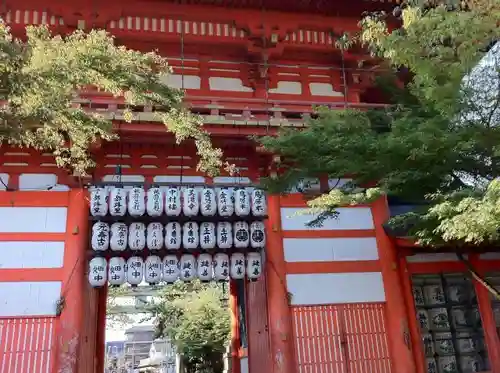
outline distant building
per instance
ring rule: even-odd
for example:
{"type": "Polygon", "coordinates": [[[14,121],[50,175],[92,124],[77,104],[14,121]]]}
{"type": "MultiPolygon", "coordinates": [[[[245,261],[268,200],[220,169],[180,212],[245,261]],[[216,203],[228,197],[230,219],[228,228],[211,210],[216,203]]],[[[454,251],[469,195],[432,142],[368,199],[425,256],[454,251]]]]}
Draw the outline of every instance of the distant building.
{"type": "Polygon", "coordinates": [[[136,369],[140,366],[140,361],[149,357],[151,345],[154,340],[154,325],[142,325],[140,326],[135,326],[126,330],[125,333],[126,340],[124,343],[124,356],[125,366],[136,369]]]}

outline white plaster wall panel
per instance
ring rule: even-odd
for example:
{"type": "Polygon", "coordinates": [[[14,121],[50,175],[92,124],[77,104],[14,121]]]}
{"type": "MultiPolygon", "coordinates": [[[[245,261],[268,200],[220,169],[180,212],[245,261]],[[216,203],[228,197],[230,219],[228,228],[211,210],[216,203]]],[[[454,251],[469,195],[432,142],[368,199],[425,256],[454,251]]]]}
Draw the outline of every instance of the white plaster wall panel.
{"type": "Polygon", "coordinates": [[[61,281],[50,281],[48,282],[0,282],[0,317],[37,316],[51,316],[56,314],[56,305],[61,293],[61,281]]]}
{"type": "Polygon", "coordinates": [[[251,180],[247,177],[231,177],[219,176],[213,178],[213,183],[216,184],[250,184],[251,180]]]}
{"type": "Polygon", "coordinates": [[[320,189],[320,181],[319,179],[311,178],[306,178],[290,188],[290,193],[302,193],[305,191],[319,191],[320,189]]]}
{"type": "MultiPolygon", "coordinates": [[[[407,262],[414,263],[440,262],[458,261],[456,254],[452,253],[431,253],[429,254],[418,254],[406,257],[407,262]]],[[[464,256],[467,257],[467,255],[464,256]]]]}
{"type": "Polygon", "coordinates": [[[285,261],[290,262],[312,262],[335,261],[351,261],[378,260],[378,254],[377,245],[375,237],[368,237],[364,238],[286,238],[283,240],[285,261]]]}
{"type": "Polygon", "coordinates": [[[372,216],[371,209],[366,207],[354,207],[350,208],[338,208],[337,210],[339,214],[336,218],[327,219],[321,227],[309,227],[306,225],[318,215],[311,215],[305,214],[295,215],[299,212],[305,210],[301,208],[281,208],[281,221],[283,230],[361,230],[374,229],[374,225],[372,216]]]}
{"type": "Polygon", "coordinates": [[[279,81],[277,85],[277,88],[269,89],[269,93],[278,94],[289,94],[298,95],[302,94],[302,86],[300,82],[283,81],[279,81]]]}
{"type": "Polygon", "coordinates": [[[67,191],[70,189],[67,185],[58,184],[58,179],[57,175],[53,174],[32,174],[27,173],[19,175],[19,189],[26,191],[42,191],[46,190],[55,191],[67,191]]]}
{"type": "Polygon", "coordinates": [[[0,243],[0,269],[5,269],[9,268],[13,269],[17,268],[21,269],[36,268],[62,268],[64,255],[64,242],[51,242],[5,241],[0,243]]]}
{"type": "Polygon", "coordinates": [[[292,295],[291,305],[313,305],[354,303],[377,302],[385,302],[385,295],[381,272],[368,272],[366,273],[331,273],[309,274],[287,274],[286,278],[288,290],[292,295]]]}
{"type": "Polygon", "coordinates": [[[491,252],[489,253],[485,253],[480,255],[480,259],[485,260],[499,260],[500,258],[500,253],[496,252],[491,252]]]}
{"type": "Polygon", "coordinates": [[[201,176],[182,176],[182,181],[180,175],[158,175],[153,178],[154,182],[159,183],[178,183],[182,182],[183,184],[188,183],[205,183],[205,178],[201,176]]]}
{"type": "Polygon", "coordinates": [[[241,366],[240,372],[243,373],[249,373],[249,368],[248,359],[247,357],[244,357],[240,358],[240,368],[241,366]]]}
{"type": "Polygon", "coordinates": [[[240,92],[253,92],[253,89],[248,87],[243,86],[242,80],[238,78],[216,77],[209,77],[209,85],[211,90],[229,91],[240,92]]]}
{"type": "Polygon", "coordinates": [[[103,182],[137,182],[141,183],[145,181],[145,177],[141,175],[119,175],[114,174],[110,175],[105,175],[102,179],[103,182]]]}
{"type": "Polygon", "coordinates": [[[5,190],[6,190],[6,186],[8,185],[9,179],[9,175],[5,173],[0,173],[0,181],[1,179],[0,186],[0,191],[5,190]]]}
{"type": "Polygon", "coordinates": [[[63,233],[66,231],[67,207],[0,207],[0,232],[5,233],[63,233]]]}
{"type": "Polygon", "coordinates": [[[201,89],[201,79],[199,76],[189,75],[172,74],[168,74],[166,78],[162,78],[161,80],[171,87],[181,89],[179,88],[190,89],[201,89]]]}
{"type": "Polygon", "coordinates": [[[312,82],[314,83],[309,83],[309,87],[312,95],[330,97],[342,97],[343,95],[341,92],[335,91],[334,92],[333,85],[329,83],[316,83],[312,82]]]}

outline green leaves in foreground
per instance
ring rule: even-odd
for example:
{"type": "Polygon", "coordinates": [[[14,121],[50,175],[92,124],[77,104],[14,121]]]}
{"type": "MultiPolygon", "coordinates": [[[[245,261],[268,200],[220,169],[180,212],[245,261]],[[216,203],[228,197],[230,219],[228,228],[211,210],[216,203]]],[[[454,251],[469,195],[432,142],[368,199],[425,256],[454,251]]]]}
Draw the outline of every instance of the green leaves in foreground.
{"type": "Polygon", "coordinates": [[[305,130],[283,130],[277,138],[265,137],[260,140],[267,149],[283,156],[282,172],[278,177],[264,180],[264,184],[272,191],[285,191],[299,180],[324,175],[352,178],[352,182],[309,201],[312,211],[320,214],[315,223],[320,224],[326,218],[335,216],[336,207],[369,202],[384,193],[409,203],[421,203],[421,208],[413,213],[398,217],[391,222],[395,226],[410,228],[410,234],[422,243],[433,245],[446,243],[456,245],[498,242],[499,213],[500,139],[500,60],[500,47],[495,46],[485,59],[488,47],[499,38],[500,4],[496,1],[487,3],[488,8],[477,5],[467,12],[439,7],[425,11],[410,7],[402,11],[402,27],[389,33],[385,20],[372,16],[362,20],[359,40],[375,55],[384,59],[388,73],[378,77],[378,88],[390,98],[389,106],[384,109],[362,111],[349,109],[339,110],[319,109],[317,118],[310,120],[305,130]],[[402,69],[407,71],[405,88],[394,84],[402,69]]]}
{"type": "MultiPolygon", "coordinates": [[[[59,166],[69,168],[83,174],[93,165],[88,153],[89,145],[99,139],[108,140],[116,139],[111,122],[100,115],[75,107],[72,103],[80,90],[90,86],[118,97],[123,96],[127,105],[153,105],[169,131],[174,134],[178,142],[190,139],[194,140],[200,157],[199,169],[211,175],[217,174],[222,166],[221,150],[212,148],[209,136],[202,128],[202,121],[182,106],[183,91],[167,87],[165,77],[170,71],[165,59],[154,53],[141,53],[114,44],[114,39],[104,31],[76,32],[66,37],[52,36],[46,27],[27,27],[27,42],[13,38],[5,25],[0,23],[0,98],[5,104],[0,110],[0,140],[17,145],[52,151],[59,166]]],[[[130,122],[133,118],[132,111],[126,110],[124,115],[130,122]]]]}

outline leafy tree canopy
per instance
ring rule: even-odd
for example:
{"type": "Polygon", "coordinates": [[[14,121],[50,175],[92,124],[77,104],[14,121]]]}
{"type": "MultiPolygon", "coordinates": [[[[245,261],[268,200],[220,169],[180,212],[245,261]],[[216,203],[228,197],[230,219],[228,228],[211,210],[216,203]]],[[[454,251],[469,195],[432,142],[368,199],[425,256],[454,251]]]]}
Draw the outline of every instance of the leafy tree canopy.
{"type": "Polygon", "coordinates": [[[223,288],[217,283],[204,284],[198,281],[187,283],[178,281],[174,284],[167,286],[161,296],[161,303],[154,307],[156,318],[158,335],[170,338],[176,346],[178,351],[184,358],[188,372],[205,373],[222,372],[223,366],[222,358],[229,340],[230,332],[230,316],[227,304],[224,300],[225,296],[223,288]]]}
{"type": "MultiPolygon", "coordinates": [[[[170,132],[174,134],[178,142],[188,139],[194,139],[200,158],[199,169],[210,174],[216,174],[222,165],[220,149],[213,149],[208,134],[202,130],[200,119],[181,106],[183,91],[166,86],[164,77],[170,70],[165,59],[152,52],[146,54],[115,45],[113,38],[104,31],[92,31],[87,34],[79,30],[68,36],[52,36],[47,27],[27,27],[26,41],[13,38],[8,27],[3,22],[0,26],[0,99],[4,105],[0,108],[0,142],[52,151],[59,166],[71,168],[83,174],[93,165],[88,152],[89,145],[98,139],[111,140],[117,138],[112,129],[112,123],[98,114],[74,107],[71,102],[78,97],[79,90],[91,86],[119,97],[124,97],[126,105],[152,105],[170,132]]],[[[134,115],[127,109],[124,117],[131,121],[134,115]]]]}
{"type": "Polygon", "coordinates": [[[317,117],[310,120],[305,130],[284,129],[277,137],[265,137],[260,140],[267,149],[282,155],[281,173],[276,177],[264,180],[264,185],[272,191],[285,191],[299,180],[326,174],[332,177],[352,176],[352,182],[308,201],[312,211],[320,214],[311,224],[321,224],[324,219],[334,216],[337,207],[368,202],[385,193],[412,202],[426,202],[419,210],[393,220],[392,225],[412,227],[411,234],[423,244],[440,245],[485,244],[499,240],[500,212],[500,122],[500,64],[494,52],[500,48],[496,46],[485,56],[491,45],[499,39],[500,3],[496,1],[474,3],[465,11],[439,6],[425,9],[409,6],[401,11],[401,27],[391,30],[388,26],[390,16],[370,15],[360,23],[361,31],[356,37],[374,56],[383,60],[385,69],[378,78],[378,85],[389,99],[389,105],[384,109],[362,111],[350,109],[338,110],[319,109],[317,117]],[[397,78],[403,79],[406,84],[397,84],[397,78]]]}

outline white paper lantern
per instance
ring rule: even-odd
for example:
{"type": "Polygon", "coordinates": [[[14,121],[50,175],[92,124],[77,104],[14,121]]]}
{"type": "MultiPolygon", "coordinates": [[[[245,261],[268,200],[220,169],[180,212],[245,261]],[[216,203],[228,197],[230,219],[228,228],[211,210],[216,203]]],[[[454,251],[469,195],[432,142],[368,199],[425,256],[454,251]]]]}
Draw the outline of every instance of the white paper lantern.
{"type": "Polygon", "coordinates": [[[161,189],[157,187],[153,187],[148,190],[147,195],[146,211],[149,216],[157,217],[162,215],[164,210],[164,201],[163,194],[161,189]]]}
{"type": "Polygon", "coordinates": [[[217,244],[218,248],[223,249],[228,249],[232,247],[233,243],[232,224],[228,222],[219,222],[217,225],[217,244]]]}
{"type": "Polygon", "coordinates": [[[147,256],[145,263],[145,281],[149,284],[156,284],[160,282],[162,278],[162,262],[159,256],[147,256]]]}
{"type": "Polygon", "coordinates": [[[250,196],[248,192],[245,188],[241,188],[236,190],[235,195],[235,212],[237,216],[248,216],[250,213],[251,208],[250,207],[250,196]]]}
{"type": "Polygon", "coordinates": [[[181,212],[182,205],[181,204],[181,194],[179,188],[167,188],[165,195],[165,211],[167,216],[179,216],[181,212]]]}
{"type": "Polygon", "coordinates": [[[218,214],[223,217],[232,216],[234,212],[234,207],[233,194],[231,189],[225,188],[221,188],[217,194],[217,206],[218,214]]]}
{"type": "Polygon", "coordinates": [[[194,216],[198,215],[200,207],[199,196],[198,190],[194,188],[185,188],[183,195],[183,212],[185,216],[194,216]]]}
{"type": "Polygon", "coordinates": [[[195,222],[188,222],[184,224],[183,229],[183,247],[186,249],[195,249],[198,247],[199,243],[199,227],[197,223],[195,222]]]}
{"type": "Polygon", "coordinates": [[[109,209],[110,215],[115,216],[125,216],[127,209],[127,191],[123,188],[118,188],[116,187],[111,190],[110,195],[110,200],[109,209]]]}
{"type": "Polygon", "coordinates": [[[201,213],[204,216],[213,216],[216,214],[217,210],[217,206],[215,192],[213,189],[208,188],[204,188],[201,192],[201,203],[200,207],[201,213]]]}
{"type": "Polygon", "coordinates": [[[249,238],[249,228],[248,223],[244,222],[235,222],[234,225],[233,229],[234,237],[234,247],[239,248],[245,248],[249,246],[250,239],[249,238]]]}
{"type": "Polygon", "coordinates": [[[231,278],[236,280],[245,278],[245,258],[243,254],[241,253],[235,253],[231,255],[230,266],[230,274],[231,278]]]}
{"type": "Polygon", "coordinates": [[[132,216],[140,216],[144,215],[146,209],[145,204],[145,192],[143,188],[137,187],[133,187],[135,188],[130,189],[128,195],[128,213],[132,216]]]}
{"type": "Polygon", "coordinates": [[[164,241],[163,234],[163,225],[157,222],[153,222],[148,224],[146,237],[147,245],[148,249],[153,250],[158,250],[162,249],[164,241]]]}
{"type": "Polygon", "coordinates": [[[111,250],[116,251],[123,251],[127,248],[128,234],[128,226],[124,223],[116,222],[111,225],[110,236],[110,246],[111,250]]]}
{"type": "Polygon", "coordinates": [[[166,255],[163,260],[163,280],[168,283],[172,283],[176,281],[179,277],[180,273],[180,265],[177,256],[173,255],[166,255]]]}
{"type": "Polygon", "coordinates": [[[116,286],[124,284],[126,281],[126,262],[124,258],[118,257],[114,257],[109,259],[108,282],[109,280],[110,285],[114,285],[116,286]]]}
{"type": "Polygon", "coordinates": [[[181,256],[180,263],[180,279],[183,281],[191,281],[195,278],[196,272],[196,261],[194,256],[190,254],[186,254],[181,256]]]}
{"type": "Polygon", "coordinates": [[[213,265],[212,260],[213,262],[212,255],[203,253],[198,256],[197,261],[197,274],[198,278],[202,281],[208,281],[212,280],[213,276],[213,265]]]}
{"type": "Polygon", "coordinates": [[[266,240],[265,225],[263,222],[259,221],[255,221],[251,223],[250,228],[250,246],[253,248],[264,248],[266,243],[266,240]]]}
{"type": "Polygon", "coordinates": [[[212,249],[215,247],[216,243],[216,235],[215,224],[210,222],[203,222],[200,226],[200,245],[202,249],[212,249]]]}
{"type": "Polygon", "coordinates": [[[252,215],[255,216],[265,216],[267,213],[267,204],[266,197],[264,191],[263,191],[259,189],[254,189],[251,194],[251,207],[252,215]]]}
{"type": "Polygon", "coordinates": [[[166,225],[165,242],[165,247],[170,250],[176,250],[180,248],[182,240],[181,235],[181,225],[177,222],[171,222],[166,225]]]}
{"type": "Polygon", "coordinates": [[[144,223],[136,222],[130,224],[129,229],[129,246],[131,250],[143,250],[146,245],[146,228],[144,223]]]}
{"type": "Polygon", "coordinates": [[[131,256],[127,261],[127,282],[132,285],[136,285],[140,284],[143,280],[144,272],[144,262],[142,258],[135,256],[131,256]]]}
{"type": "Polygon", "coordinates": [[[90,192],[90,212],[92,216],[105,216],[108,212],[108,190],[105,188],[99,188],[95,187],[90,192]]]}
{"type": "Polygon", "coordinates": [[[91,245],[93,250],[98,251],[106,251],[109,247],[109,239],[110,229],[108,224],[103,222],[97,222],[93,224],[92,230],[91,245]]]}
{"type": "Polygon", "coordinates": [[[250,280],[255,280],[259,278],[261,276],[262,272],[262,258],[260,254],[261,253],[254,252],[250,252],[252,253],[248,253],[246,258],[247,262],[247,266],[246,270],[247,276],[250,280]]]}
{"type": "Polygon", "coordinates": [[[97,257],[90,260],[89,265],[88,281],[92,287],[101,287],[105,285],[107,278],[107,263],[105,259],[101,257],[97,257]]]}
{"type": "Polygon", "coordinates": [[[221,253],[217,253],[214,257],[214,279],[217,281],[224,281],[228,279],[229,275],[230,262],[229,257],[227,254],[221,253]]]}

